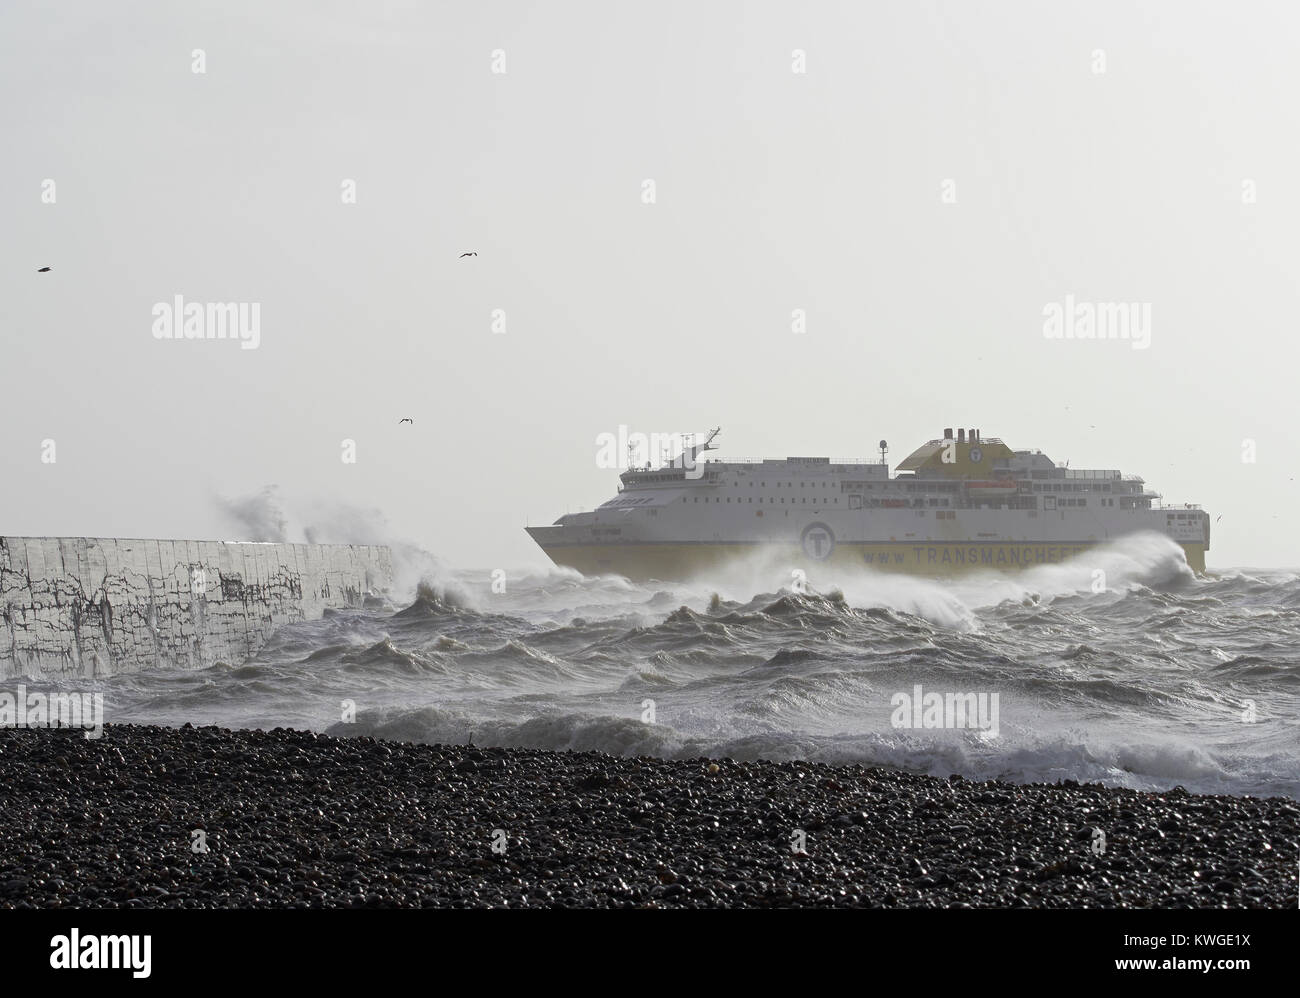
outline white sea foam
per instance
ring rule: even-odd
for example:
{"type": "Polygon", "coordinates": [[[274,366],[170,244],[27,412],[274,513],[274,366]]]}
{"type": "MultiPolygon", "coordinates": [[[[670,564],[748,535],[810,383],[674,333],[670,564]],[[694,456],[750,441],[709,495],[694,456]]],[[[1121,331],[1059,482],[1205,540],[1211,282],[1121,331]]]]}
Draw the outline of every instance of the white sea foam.
{"type": "Polygon", "coordinates": [[[424,598],[412,612],[352,611],[283,629],[254,662],[235,670],[147,673],[107,682],[106,719],[269,727],[280,724],[406,740],[496,745],[670,757],[721,756],[889,765],[932,774],[1030,781],[1080,780],[1156,790],[1180,783],[1192,791],[1300,795],[1300,744],[1294,718],[1300,714],[1300,583],[1294,573],[1192,579],[1178,547],[1159,535],[1136,535],[1090,552],[1077,562],[1040,566],[1015,576],[980,575],[945,581],[862,572],[809,575],[807,596],[792,592],[790,566],[761,558],[685,585],[637,585],[617,577],[586,579],[567,570],[511,572],[507,593],[492,594],[488,572],[457,572],[426,562],[424,598]],[[999,695],[1000,721],[997,735],[967,730],[896,729],[891,723],[890,697],[919,685],[930,692],[999,695]],[[340,720],[342,702],[355,703],[355,718],[340,720]],[[1094,592],[1098,570],[1106,591],[1094,592]]]}

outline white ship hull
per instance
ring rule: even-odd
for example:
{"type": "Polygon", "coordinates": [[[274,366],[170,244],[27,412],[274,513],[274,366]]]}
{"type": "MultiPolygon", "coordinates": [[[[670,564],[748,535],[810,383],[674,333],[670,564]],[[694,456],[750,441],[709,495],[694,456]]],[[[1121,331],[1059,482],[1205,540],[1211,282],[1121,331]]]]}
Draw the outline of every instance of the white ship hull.
{"type": "Polygon", "coordinates": [[[1037,452],[1013,452],[999,441],[985,441],[973,432],[970,441],[932,440],[899,466],[914,473],[891,478],[883,463],[832,463],[827,458],[790,458],[783,461],[719,462],[625,472],[621,493],[594,511],[566,515],[550,526],[528,528],[528,532],[554,562],[590,574],[621,574],[637,580],[686,578],[740,561],[771,556],[795,568],[860,567],[934,575],[1019,569],[1077,558],[1090,549],[1142,531],[1163,534],[1183,547],[1190,567],[1203,572],[1210,539],[1209,516],[1197,507],[1152,507],[1153,496],[1140,480],[1109,471],[1090,472],[1061,470],[1037,452]]]}
{"type": "Polygon", "coordinates": [[[664,513],[651,524],[612,522],[595,514],[581,514],[563,525],[527,528],[529,533],[555,563],[589,574],[620,574],[636,580],[686,578],[734,563],[768,555],[802,569],[864,567],[919,574],[950,575],[973,571],[1008,571],[1065,561],[1097,546],[1143,530],[1164,534],[1183,546],[1190,568],[1204,572],[1208,535],[1200,520],[1167,521],[1167,511],[1118,512],[1110,517],[1083,517],[1058,510],[1050,521],[1045,513],[1030,522],[1020,510],[957,511],[953,520],[918,519],[914,510],[869,510],[870,522],[859,511],[789,510],[772,515],[766,509],[761,523],[747,528],[728,522],[722,511],[710,517],[714,524],[676,524],[664,513]]]}

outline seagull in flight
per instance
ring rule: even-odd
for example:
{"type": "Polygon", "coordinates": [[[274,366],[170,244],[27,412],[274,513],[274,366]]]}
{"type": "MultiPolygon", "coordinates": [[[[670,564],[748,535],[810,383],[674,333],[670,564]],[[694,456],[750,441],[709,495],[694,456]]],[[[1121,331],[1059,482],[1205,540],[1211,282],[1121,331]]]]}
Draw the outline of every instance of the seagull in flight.
{"type": "Polygon", "coordinates": [[[476,257],[478,256],[477,252],[466,252],[461,254],[460,258],[463,258],[471,256],[476,257]]]}
{"type": "Polygon", "coordinates": [[[399,425],[406,423],[411,423],[413,426],[413,419],[409,418],[404,418],[399,421],[399,425]]]}
{"type": "Polygon", "coordinates": [[[47,266],[42,268],[38,269],[37,273],[43,273],[50,272],[51,268],[47,266]]]}

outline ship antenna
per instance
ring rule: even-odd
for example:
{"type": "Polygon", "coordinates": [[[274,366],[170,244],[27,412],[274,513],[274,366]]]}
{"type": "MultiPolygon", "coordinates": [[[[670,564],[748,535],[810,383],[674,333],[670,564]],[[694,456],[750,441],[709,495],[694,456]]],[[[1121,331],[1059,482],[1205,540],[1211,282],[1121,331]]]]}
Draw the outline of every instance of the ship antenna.
{"type": "Polygon", "coordinates": [[[878,444],[878,448],[880,452],[881,458],[880,462],[882,465],[886,464],[886,456],[888,452],[887,440],[881,439],[878,444]]]}

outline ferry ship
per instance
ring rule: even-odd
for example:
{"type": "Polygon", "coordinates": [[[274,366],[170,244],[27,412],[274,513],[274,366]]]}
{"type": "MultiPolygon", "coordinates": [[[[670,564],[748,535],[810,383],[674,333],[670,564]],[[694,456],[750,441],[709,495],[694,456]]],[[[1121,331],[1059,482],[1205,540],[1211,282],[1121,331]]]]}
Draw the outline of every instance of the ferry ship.
{"type": "Polygon", "coordinates": [[[1115,470],[1083,470],[1058,465],[1038,450],[1014,450],[998,438],[984,438],[979,429],[950,429],[916,449],[890,473],[887,441],[879,441],[880,461],[834,461],[826,457],[789,457],[783,460],[700,460],[714,445],[720,427],[657,468],[647,465],[622,472],[619,493],[592,511],[563,515],[550,526],[528,527],[527,532],[554,562],[589,575],[618,574],[637,581],[688,579],[756,554],[771,553],[787,558],[792,568],[867,568],[939,576],[968,572],[1014,570],[1066,561],[1099,544],[1141,531],[1161,532],[1182,546],[1191,569],[1203,573],[1210,542],[1210,516],[1195,504],[1168,505],[1138,477],[1115,470]]]}

